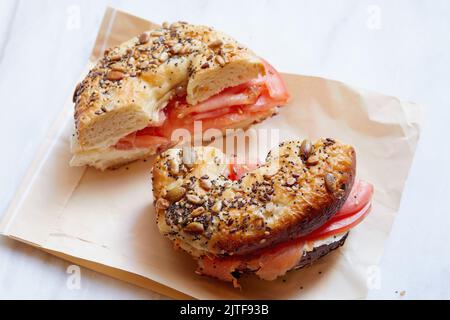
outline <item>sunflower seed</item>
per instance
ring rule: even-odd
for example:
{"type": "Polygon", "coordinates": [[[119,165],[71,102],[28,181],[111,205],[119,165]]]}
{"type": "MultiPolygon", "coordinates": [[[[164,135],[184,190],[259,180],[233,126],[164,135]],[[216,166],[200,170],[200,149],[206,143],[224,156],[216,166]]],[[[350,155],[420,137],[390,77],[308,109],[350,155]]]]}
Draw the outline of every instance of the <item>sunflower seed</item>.
{"type": "Polygon", "coordinates": [[[210,180],[208,179],[200,179],[200,182],[199,183],[202,188],[207,191],[211,189],[212,188],[212,184],[210,180]]]}
{"type": "Polygon", "coordinates": [[[183,47],[180,43],[178,43],[174,44],[171,48],[171,50],[174,54],[178,54],[181,51],[183,47]]]}
{"type": "Polygon", "coordinates": [[[213,212],[218,213],[221,211],[222,207],[222,202],[223,201],[219,200],[215,202],[211,209],[213,212]]]}
{"type": "Polygon", "coordinates": [[[169,57],[168,53],[165,51],[163,51],[159,57],[158,60],[161,62],[165,62],[169,57]]]}
{"type": "Polygon", "coordinates": [[[167,194],[165,196],[166,199],[172,202],[175,202],[179,200],[185,195],[186,191],[186,189],[180,186],[167,190],[167,194]]]}
{"type": "Polygon", "coordinates": [[[111,70],[123,72],[126,72],[126,67],[118,63],[117,63],[110,65],[111,70]]]}
{"type": "Polygon", "coordinates": [[[106,78],[111,81],[118,81],[122,80],[125,76],[124,72],[118,71],[113,70],[108,72],[106,78]]]}
{"type": "Polygon", "coordinates": [[[173,40],[167,40],[166,42],[165,40],[165,45],[169,47],[171,47],[175,45],[177,43],[173,40]]]}
{"type": "Polygon", "coordinates": [[[218,39],[214,41],[210,43],[209,42],[209,47],[211,48],[215,48],[221,46],[223,43],[223,41],[219,39],[218,39]]]}
{"type": "Polygon", "coordinates": [[[199,207],[195,209],[191,212],[191,216],[193,217],[197,217],[204,213],[207,210],[203,207],[199,207]]]}
{"type": "Polygon", "coordinates": [[[296,179],[292,177],[289,177],[286,181],[286,185],[291,186],[295,184],[296,183],[296,179]]]}
{"type": "Polygon", "coordinates": [[[139,44],[144,44],[148,43],[149,39],[149,34],[145,32],[141,34],[138,39],[139,40],[139,44]]]}
{"type": "Polygon", "coordinates": [[[193,234],[202,234],[204,231],[204,227],[202,223],[198,222],[192,222],[185,226],[183,230],[188,233],[193,234]]]}
{"type": "Polygon", "coordinates": [[[117,61],[121,60],[121,56],[117,54],[116,55],[112,55],[109,59],[111,61],[117,61]]]}
{"type": "Polygon", "coordinates": [[[156,203],[156,209],[163,209],[163,210],[168,208],[170,205],[169,201],[167,201],[167,200],[163,198],[159,198],[156,203]]]}
{"type": "Polygon", "coordinates": [[[198,204],[203,203],[203,201],[199,196],[192,194],[187,194],[186,199],[187,197],[187,201],[193,204],[198,204]]]}
{"type": "Polygon", "coordinates": [[[310,140],[306,139],[304,140],[303,140],[301,145],[300,148],[300,155],[303,160],[307,160],[310,155],[312,148],[312,146],[310,140]]]}
{"type": "Polygon", "coordinates": [[[223,57],[221,55],[217,55],[215,58],[215,59],[217,62],[218,63],[222,66],[225,65],[225,61],[223,57]]]}
{"type": "Polygon", "coordinates": [[[184,54],[188,53],[189,49],[189,45],[185,44],[180,51],[180,54],[184,54]]]}
{"type": "Polygon", "coordinates": [[[155,59],[159,59],[160,55],[160,53],[158,52],[153,52],[152,54],[152,58],[155,59]]]}
{"type": "Polygon", "coordinates": [[[153,31],[149,34],[153,37],[158,37],[163,35],[163,32],[155,30],[156,31],[153,31]]]}
{"type": "Polygon", "coordinates": [[[319,159],[318,156],[314,155],[312,156],[311,156],[306,160],[306,164],[309,166],[314,166],[318,164],[319,163],[319,159]]]}
{"type": "Polygon", "coordinates": [[[334,193],[336,190],[336,180],[333,174],[329,173],[328,172],[325,176],[325,186],[328,191],[332,193],[334,193]]]}

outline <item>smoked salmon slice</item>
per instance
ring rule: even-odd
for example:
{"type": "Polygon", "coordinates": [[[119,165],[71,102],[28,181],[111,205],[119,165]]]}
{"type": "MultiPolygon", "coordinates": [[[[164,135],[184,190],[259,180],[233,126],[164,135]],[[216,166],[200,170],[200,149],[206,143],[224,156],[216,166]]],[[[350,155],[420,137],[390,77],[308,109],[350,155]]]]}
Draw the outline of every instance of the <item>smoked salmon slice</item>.
{"type": "Polygon", "coordinates": [[[194,121],[202,121],[202,131],[213,128],[220,129],[225,129],[259,114],[267,113],[269,110],[285,104],[289,97],[287,88],[281,76],[271,65],[264,61],[266,75],[235,87],[225,89],[221,92],[194,106],[188,105],[184,97],[176,97],[170,101],[160,114],[158,123],[153,123],[148,127],[128,135],[119,140],[115,148],[121,150],[128,150],[134,148],[148,148],[170,143],[172,134],[176,129],[184,128],[192,132],[194,121]]]}

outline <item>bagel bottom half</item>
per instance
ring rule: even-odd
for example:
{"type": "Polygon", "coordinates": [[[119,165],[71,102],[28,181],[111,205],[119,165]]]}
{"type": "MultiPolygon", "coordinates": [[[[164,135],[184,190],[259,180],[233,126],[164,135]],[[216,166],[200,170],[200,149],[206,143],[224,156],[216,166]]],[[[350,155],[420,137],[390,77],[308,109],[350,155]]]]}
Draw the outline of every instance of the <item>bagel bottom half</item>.
{"type": "Polygon", "coordinates": [[[343,245],[350,231],[346,231],[341,234],[330,236],[326,238],[314,241],[300,242],[293,242],[289,244],[283,244],[275,248],[270,249],[257,255],[252,255],[244,257],[240,257],[212,258],[205,256],[199,259],[199,263],[196,273],[200,275],[204,275],[216,278],[221,280],[233,282],[234,287],[239,287],[238,280],[242,274],[247,274],[254,273],[260,278],[266,280],[275,280],[276,278],[285,274],[289,271],[309,266],[327,254],[343,245]]]}

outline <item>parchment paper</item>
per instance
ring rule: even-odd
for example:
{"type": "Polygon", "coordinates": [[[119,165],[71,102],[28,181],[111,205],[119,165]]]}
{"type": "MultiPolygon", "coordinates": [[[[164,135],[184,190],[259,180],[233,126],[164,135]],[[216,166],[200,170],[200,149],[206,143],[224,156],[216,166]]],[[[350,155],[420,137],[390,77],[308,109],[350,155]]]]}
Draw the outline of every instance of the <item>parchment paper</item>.
{"type": "MultiPolygon", "coordinates": [[[[0,226],[1,233],[93,269],[176,298],[190,297],[203,299],[246,298],[280,299],[323,298],[364,298],[381,256],[398,208],[419,135],[420,109],[417,105],[400,101],[396,98],[357,89],[336,81],[300,75],[283,74],[292,96],[291,102],[277,115],[254,128],[280,128],[281,140],[305,138],[332,137],[356,146],[358,176],[373,183],[376,189],[372,213],[351,232],[345,245],[306,269],[292,272],[273,282],[262,281],[252,276],[242,278],[242,290],[233,289],[231,285],[194,274],[195,262],[186,254],[172,250],[170,243],[159,234],[155,224],[150,176],[152,160],[137,162],[115,171],[100,172],[93,169],[69,167],[69,142],[73,126],[73,106],[69,98],[58,120],[50,131],[9,208],[0,226]]],[[[152,23],[110,8],[106,12],[94,49],[90,64],[107,48],[153,27],[152,23]]]]}

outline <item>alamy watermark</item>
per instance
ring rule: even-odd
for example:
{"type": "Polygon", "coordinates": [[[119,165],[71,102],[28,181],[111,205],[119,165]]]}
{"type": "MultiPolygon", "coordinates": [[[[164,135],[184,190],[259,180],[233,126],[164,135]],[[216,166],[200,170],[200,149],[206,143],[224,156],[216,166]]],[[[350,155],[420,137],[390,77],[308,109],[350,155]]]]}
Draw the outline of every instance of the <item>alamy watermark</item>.
{"type": "MultiPolygon", "coordinates": [[[[196,147],[211,143],[217,148],[224,151],[224,156],[229,158],[232,157],[235,164],[254,164],[258,162],[262,154],[271,150],[272,156],[277,153],[280,140],[280,130],[275,128],[268,129],[264,128],[254,129],[256,128],[250,128],[244,131],[243,129],[225,129],[224,131],[214,128],[203,130],[203,125],[202,121],[195,121],[193,127],[193,132],[184,128],[179,128],[173,131],[171,137],[171,141],[178,141],[178,145],[187,147],[190,146],[196,147]]],[[[186,159],[182,161],[188,161],[195,159],[186,155],[186,159]]]]}
{"type": "Polygon", "coordinates": [[[66,270],[66,273],[69,274],[69,275],[66,281],[66,287],[70,290],[80,290],[81,288],[81,268],[77,265],[69,265],[66,270]]]}
{"type": "Polygon", "coordinates": [[[380,6],[376,5],[369,5],[367,8],[367,13],[368,15],[366,21],[366,27],[371,30],[380,30],[382,27],[381,9],[380,6]]]}
{"type": "Polygon", "coordinates": [[[66,8],[66,28],[69,30],[77,30],[81,28],[81,11],[80,6],[76,5],[71,5],[66,8]]]}
{"type": "Polygon", "coordinates": [[[369,266],[366,270],[366,285],[368,289],[373,290],[380,290],[381,288],[381,271],[378,265],[371,265],[373,266],[369,266]]]}

